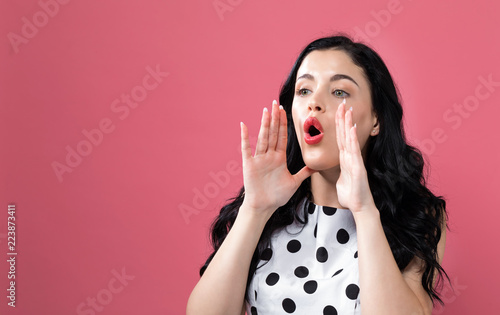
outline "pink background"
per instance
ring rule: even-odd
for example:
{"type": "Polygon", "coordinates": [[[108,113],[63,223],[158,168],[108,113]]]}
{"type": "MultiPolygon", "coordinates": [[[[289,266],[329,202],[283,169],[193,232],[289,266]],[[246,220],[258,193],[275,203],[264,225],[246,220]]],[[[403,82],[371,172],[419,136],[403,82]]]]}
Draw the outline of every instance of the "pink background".
{"type": "Polygon", "coordinates": [[[497,120],[500,116],[499,6],[491,1],[412,1],[408,0],[346,1],[248,1],[238,0],[172,1],[61,1],[0,1],[1,50],[0,89],[1,192],[0,199],[0,314],[183,314],[188,296],[198,279],[198,269],[210,251],[207,238],[209,225],[226,199],[232,197],[242,184],[239,148],[239,122],[244,120],[255,138],[262,108],[271,104],[300,50],[311,40],[341,30],[372,45],[385,60],[401,92],[408,138],[425,152],[430,165],[429,185],[436,194],[446,196],[450,221],[444,265],[456,287],[454,293],[446,285],[443,298],[448,306],[436,309],[434,314],[492,314],[498,291],[498,237],[499,141],[497,120]],[[16,204],[16,308],[8,307],[7,204],[16,204]],[[81,160],[74,156],[66,161],[69,150],[78,150],[81,160]],[[132,95],[127,106],[122,96],[132,95]],[[88,305],[94,299],[98,312],[88,305]],[[52,164],[59,165],[59,178],[52,164]],[[91,134],[93,143],[86,139],[85,133],[91,134]]]}

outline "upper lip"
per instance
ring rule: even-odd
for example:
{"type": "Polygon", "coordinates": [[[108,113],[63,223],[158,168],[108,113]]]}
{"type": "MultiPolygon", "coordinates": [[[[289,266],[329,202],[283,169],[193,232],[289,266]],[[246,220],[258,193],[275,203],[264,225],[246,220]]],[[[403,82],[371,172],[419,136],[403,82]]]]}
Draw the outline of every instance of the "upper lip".
{"type": "Polygon", "coordinates": [[[306,119],[304,123],[304,132],[309,135],[310,129],[313,125],[320,133],[323,133],[323,129],[322,126],[317,118],[311,116],[306,119]]]}

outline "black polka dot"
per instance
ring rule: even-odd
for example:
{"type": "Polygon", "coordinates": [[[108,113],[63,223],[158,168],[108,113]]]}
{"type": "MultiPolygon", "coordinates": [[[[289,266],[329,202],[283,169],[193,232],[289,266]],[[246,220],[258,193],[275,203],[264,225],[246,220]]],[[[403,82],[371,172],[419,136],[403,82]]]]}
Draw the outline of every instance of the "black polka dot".
{"type": "Polygon", "coordinates": [[[316,239],[317,235],[317,225],[316,223],[314,230],[314,236],[316,239]]]}
{"type": "Polygon", "coordinates": [[[304,266],[300,266],[295,269],[294,274],[299,278],[304,278],[308,276],[309,274],[309,269],[304,266]]]}
{"type": "Polygon", "coordinates": [[[339,274],[343,271],[343,269],[341,269],[337,271],[333,274],[332,278],[333,277],[339,274]]]}
{"type": "Polygon", "coordinates": [[[258,291],[254,290],[255,301],[257,301],[257,292],[258,291]]]}
{"type": "Polygon", "coordinates": [[[277,273],[271,273],[267,276],[266,281],[266,282],[269,286],[273,286],[274,285],[278,282],[280,277],[279,276],[277,273]]]}
{"type": "Polygon", "coordinates": [[[325,215],[331,216],[335,214],[337,210],[336,208],[331,207],[323,206],[323,211],[325,215]]]}
{"type": "Polygon", "coordinates": [[[359,292],[359,287],[355,284],[351,284],[347,286],[346,291],[346,295],[349,299],[353,300],[357,299],[359,292]]]}
{"type": "Polygon", "coordinates": [[[318,247],[316,254],[316,258],[319,262],[323,263],[327,261],[328,259],[328,253],[326,249],[327,248],[321,247],[319,249],[318,247]]]}
{"type": "Polygon", "coordinates": [[[251,309],[251,315],[258,315],[256,307],[252,306],[251,309]]]}
{"type": "Polygon", "coordinates": [[[316,281],[312,280],[305,283],[303,288],[306,293],[311,294],[315,292],[318,286],[318,283],[316,281]]]}
{"type": "Polygon", "coordinates": [[[358,258],[358,251],[356,251],[354,255],[354,258],[358,258]]]}
{"type": "Polygon", "coordinates": [[[288,298],[287,298],[283,300],[282,304],[283,308],[287,313],[291,313],[295,312],[296,308],[295,302],[292,300],[288,298]]]}
{"type": "Polygon", "coordinates": [[[309,214],[313,214],[315,212],[315,208],[316,208],[315,204],[311,203],[309,203],[308,208],[308,212],[309,214]]]}
{"type": "Polygon", "coordinates": [[[287,246],[287,250],[292,253],[295,253],[299,251],[301,247],[301,243],[297,240],[292,240],[288,242],[287,246]]]}
{"type": "Polygon", "coordinates": [[[344,229],[340,229],[337,233],[337,240],[340,244],[344,244],[348,242],[349,240],[349,233],[344,229]]]}
{"type": "Polygon", "coordinates": [[[269,261],[271,258],[273,254],[273,250],[272,252],[271,248],[266,248],[261,254],[261,259],[264,260],[269,261]]]}
{"type": "Polygon", "coordinates": [[[337,311],[334,306],[329,305],[327,306],[323,309],[323,315],[337,315],[337,311]]]}

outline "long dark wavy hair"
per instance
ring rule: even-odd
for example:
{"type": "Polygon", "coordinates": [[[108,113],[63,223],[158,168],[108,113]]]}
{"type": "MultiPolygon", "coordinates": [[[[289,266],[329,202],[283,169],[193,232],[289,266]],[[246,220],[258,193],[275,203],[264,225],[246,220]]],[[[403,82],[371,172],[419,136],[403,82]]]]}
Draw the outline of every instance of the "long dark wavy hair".
{"type": "MultiPolygon", "coordinates": [[[[363,69],[370,85],[373,110],[377,114],[380,127],[379,134],[368,139],[365,163],[369,184],[376,205],[379,211],[384,231],[398,267],[402,272],[415,256],[423,261],[422,285],[434,303],[435,299],[443,304],[434,285],[435,277],[441,285],[445,275],[449,282],[448,276],[438,261],[437,246],[447,220],[446,203],[442,196],[436,197],[426,186],[426,179],[424,175],[424,160],[420,151],[406,142],[402,119],[403,112],[398,91],[388,70],[380,56],[366,45],[354,42],[344,35],[316,39],[304,48],[298,57],[286,81],[281,88],[279,102],[286,111],[288,124],[287,163],[289,171],[293,174],[297,172],[305,165],[294,128],[291,110],[297,72],[305,57],[314,50],[336,49],[347,53],[355,64],[363,69]]],[[[260,255],[269,245],[271,236],[273,232],[296,221],[307,223],[307,215],[296,211],[298,205],[305,198],[311,199],[310,178],[307,178],[286,204],[276,210],[266,224],[251,261],[248,276],[248,282],[256,270],[260,255]],[[301,216],[306,218],[305,222],[301,220],[301,216]]],[[[211,241],[214,250],[200,271],[202,275],[233,225],[244,198],[244,187],[242,187],[237,196],[229,200],[213,223],[211,229],[211,241]]]]}

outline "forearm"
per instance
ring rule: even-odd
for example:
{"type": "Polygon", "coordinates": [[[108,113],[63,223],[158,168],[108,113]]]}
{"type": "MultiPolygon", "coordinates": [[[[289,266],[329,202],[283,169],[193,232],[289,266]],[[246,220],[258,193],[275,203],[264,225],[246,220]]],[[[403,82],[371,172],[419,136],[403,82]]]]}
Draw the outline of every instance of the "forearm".
{"type": "Polygon", "coordinates": [[[368,315],[381,314],[385,315],[396,314],[427,314],[423,306],[417,296],[408,285],[398,267],[391,250],[381,224],[379,211],[375,208],[368,211],[359,212],[355,215],[358,243],[358,253],[360,276],[360,292],[361,310],[363,315],[368,315]]]}
{"type": "Polygon", "coordinates": [[[266,222],[265,218],[254,214],[246,209],[242,206],[232,228],[192,292],[187,305],[187,314],[241,314],[247,282],[248,273],[252,257],[261,234],[266,222]]]}

